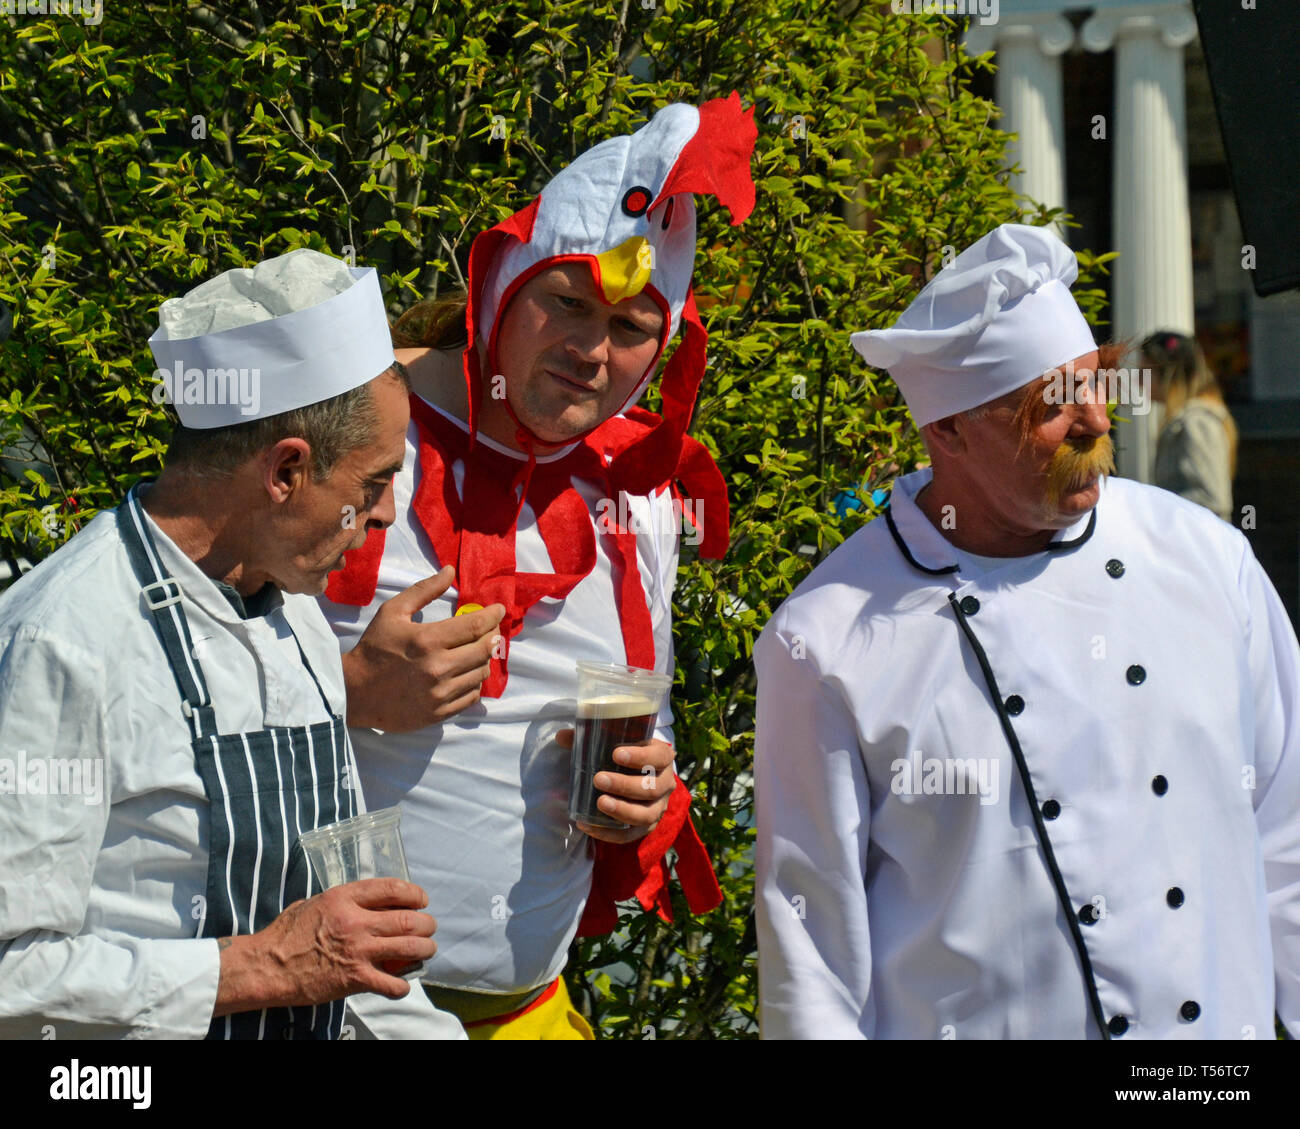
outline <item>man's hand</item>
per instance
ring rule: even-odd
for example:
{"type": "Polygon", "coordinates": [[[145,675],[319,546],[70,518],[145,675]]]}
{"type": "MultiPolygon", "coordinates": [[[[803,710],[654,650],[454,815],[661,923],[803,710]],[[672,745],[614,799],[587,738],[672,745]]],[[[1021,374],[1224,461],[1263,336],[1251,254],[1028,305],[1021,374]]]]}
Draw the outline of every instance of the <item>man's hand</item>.
{"type": "Polygon", "coordinates": [[[437,949],[432,939],[437,923],[429,914],[415,912],[428,904],[421,887],[395,878],[375,878],[345,884],[291,904],[265,928],[253,934],[221,939],[220,979],[214,1017],[262,1008],[320,1004],[361,992],[374,992],[392,999],[405,997],[411,984],[385,971],[429,959],[437,949]]]}
{"type": "Polygon", "coordinates": [[[410,732],[445,720],[478,701],[482,681],[488,676],[492,649],[505,608],[501,604],[434,623],[414,623],[412,616],[444,593],[454,579],[455,570],[450,566],[383,603],[353,649],[342,657],[347,699],[347,723],[352,726],[377,728],[388,732],[410,732]]]}
{"type": "MultiPolygon", "coordinates": [[[[595,787],[604,794],[596,802],[601,811],[612,818],[631,825],[627,830],[598,827],[582,823],[576,825],[591,837],[614,843],[626,843],[642,838],[654,828],[667,810],[670,795],[677,783],[673,770],[674,746],[660,740],[654,739],[640,744],[620,746],[613,751],[614,760],[636,775],[600,771],[594,778],[595,787]]],[[[570,728],[557,731],[556,740],[563,747],[572,749],[574,730],[570,728]]]]}

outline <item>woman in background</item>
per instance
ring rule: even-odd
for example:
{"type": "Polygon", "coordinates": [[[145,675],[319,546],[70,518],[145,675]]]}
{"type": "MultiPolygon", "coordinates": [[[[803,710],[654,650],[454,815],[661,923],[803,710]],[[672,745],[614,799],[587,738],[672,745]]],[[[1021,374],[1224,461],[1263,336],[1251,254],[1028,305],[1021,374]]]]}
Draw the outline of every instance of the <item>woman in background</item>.
{"type": "Polygon", "coordinates": [[[1153,369],[1152,395],[1165,405],[1165,421],[1158,439],[1153,476],[1154,484],[1208,508],[1224,520],[1232,520],[1231,484],[1236,471],[1238,433],[1215,378],[1196,339],[1179,333],[1163,331],[1150,336],[1142,345],[1143,366],[1153,369]]]}

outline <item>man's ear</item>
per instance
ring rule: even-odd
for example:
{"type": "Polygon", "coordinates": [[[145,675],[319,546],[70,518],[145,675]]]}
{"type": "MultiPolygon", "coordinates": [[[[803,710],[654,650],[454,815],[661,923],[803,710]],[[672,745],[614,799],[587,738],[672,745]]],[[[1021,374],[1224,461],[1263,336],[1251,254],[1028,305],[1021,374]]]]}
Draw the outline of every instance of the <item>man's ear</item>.
{"type": "Polygon", "coordinates": [[[262,484],[271,500],[276,503],[284,503],[304,487],[310,474],[311,450],[309,443],[300,437],[288,437],[280,440],[264,453],[262,463],[262,484]]]}
{"type": "Polygon", "coordinates": [[[959,413],[930,423],[921,428],[922,436],[930,453],[950,458],[958,457],[964,454],[967,448],[964,421],[959,413]]]}

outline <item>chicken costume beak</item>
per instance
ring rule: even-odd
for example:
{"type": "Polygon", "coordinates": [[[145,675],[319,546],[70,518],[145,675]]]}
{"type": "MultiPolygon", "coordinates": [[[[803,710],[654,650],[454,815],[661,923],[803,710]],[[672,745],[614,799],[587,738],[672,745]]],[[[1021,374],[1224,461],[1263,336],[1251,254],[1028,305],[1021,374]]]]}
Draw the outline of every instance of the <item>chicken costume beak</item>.
{"type": "Polygon", "coordinates": [[[640,294],[650,279],[654,259],[653,250],[648,240],[642,236],[631,236],[617,247],[594,256],[599,268],[599,281],[606,301],[612,305],[640,294]]]}

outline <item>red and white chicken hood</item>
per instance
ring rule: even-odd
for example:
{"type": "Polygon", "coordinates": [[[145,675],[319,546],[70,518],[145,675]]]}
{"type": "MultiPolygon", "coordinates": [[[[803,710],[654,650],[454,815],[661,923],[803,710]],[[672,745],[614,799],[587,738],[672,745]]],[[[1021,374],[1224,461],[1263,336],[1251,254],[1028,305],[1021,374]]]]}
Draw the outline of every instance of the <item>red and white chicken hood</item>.
{"type": "MultiPolygon", "coordinates": [[[[635,405],[649,383],[664,348],[682,324],[685,336],[666,368],[662,382],[664,427],[679,437],[689,419],[704,370],[706,336],[695,308],[691,284],[696,246],[695,194],[716,196],[737,226],[751,213],[756,198],[749,165],[757,133],[752,109],[742,110],[738,93],[698,106],[668,104],[635,134],[610,139],[585,152],[559,173],[527,207],[475,238],[469,258],[469,345],[463,357],[470,404],[470,433],[475,434],[482,384],[476,341],[482,341],[492,373],[501,372],[495,348],[501,313],[521,286],[539,272],[561,262],[587,262],[602,298],[612,304],[645,292],[666,315],[658,353],[620,411],[635,405]]],[[[540,440],[515,420],[524,445],[540,440]]]]}

